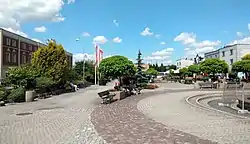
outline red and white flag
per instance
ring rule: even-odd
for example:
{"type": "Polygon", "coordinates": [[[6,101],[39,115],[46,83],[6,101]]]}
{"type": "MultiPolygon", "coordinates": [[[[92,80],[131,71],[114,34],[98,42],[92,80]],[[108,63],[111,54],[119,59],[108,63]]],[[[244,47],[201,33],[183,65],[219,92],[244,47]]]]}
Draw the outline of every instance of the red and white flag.
{"type": "Polygon", "coordinates": [[[100,49],[99,45],[96,44],[95,49],[96,53],[95,51],[96,55],[96,58],[95,56],[96,62],[96,66],[99,66],[100,63],[103,58],[103,51],[104,50],[100,49]]]}

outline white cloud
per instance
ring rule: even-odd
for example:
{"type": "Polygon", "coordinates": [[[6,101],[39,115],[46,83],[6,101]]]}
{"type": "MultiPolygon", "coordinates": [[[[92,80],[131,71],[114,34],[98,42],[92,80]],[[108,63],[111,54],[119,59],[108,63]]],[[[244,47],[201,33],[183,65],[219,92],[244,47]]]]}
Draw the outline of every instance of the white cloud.
{"type": "Polygon", "coordinates": [[[91,35],[87,32],[83,32],[82,36],[85,37],[89,37],[91,35]]]}
{"type": "Polygon", "coordinates": [[[119,26],[119,22],[118,24],[117,20],[113,20],[113,22],[118,28],[119,26]]]}
{"type": "Polygon", "coordinates": [[[157,38],[160,38],[162,36],[159,34],[155,34],[156,39],[157,38]]]}
{"type": "Polygon", "coordinates": [[[167,44],[166,43],[162,41],[160,44],[163,45],[167,44]]]}
{"type": "Polygon", "coordinates": [[[0,27],[9,27],[13,29],[20,29],[20,25],[25,22],[29,22],[46,21],[50,21],[57,22],[65,20],[65,19],[60,13],[64,5],[64,4],[63,0],[17,0],[0,0],[0,27]]]}
{"type": "Polygon", "coordinates": [[[13,33],[20,35],[24,37],[28,37],[29,36],[25,33],[19,30],[15,30],[11,28],[2,28],[13,33]]]}
{"type": "Polygon", "coordinates": [[[187,44],[191,44],[196,42],[196,35],[194,33],[190,33],[184,32],[180,34],[174,38],[174,41],[179,42],[181,42],[186,45],[187,44]]]}
{"type": "Polygon", "coordinates": [[[243,33],[241,32],[237,32],[236,34],[238,35],[236,36],[243,37],[243,33]]]}
{"type": "Polygon", "coordinates": [[[250,44],[250,37],[246,37],[238,40],[235,40],[229,43],[228,45],[239,44],[250,44]]]}
{"type": "Polygon", "coordinates": [[[44,26],[40,26],[42,27],[36,27],[34,30],[37,32],[46,32],[46,27],[44,26]]]}
{"type": "Polygon", "coordinates": [[[150,28],[146,27],[140,34],[140,35],[145,36],[152,36],[153,34],[153,32],[151,32],[150,28]]]}
{"type": "Polygon", "coordinates": [[[174,41],[179,42],[180,42],[187,48],[183,49],[185,50],[185,57],[193,57],[197,54],[202,55],[207,52],[212,51],[216,49],[215,47],[219,46],[221,43],[222,42],[218,40],[216,41],[208,41],[210,40],[198,41],[196,35],[197,34],[184,32],[182,33],[176,37],[175,37],[174,41]]]}
{"type": "Polygon", "coordinates": [[[167,56],[171,55],[174,50],[173,48],[167,48],[160,51],[157,51],[152,53],[152,56],[167,56]]]}
{"type": "Polygon", "coordinates": [[[68,0],[68,2],[66,3],[70,4],[75,3],[75,0],[68,0]]]}
{"type": "Polygon", "coordinates": [[[34,38],[32,40],[36,41],[37,42],[41,43],[43,42],[38,39],[34,38]]]}
{"type": "Polygon", "coordinates": [[[122,39],[118,37],[115,37],[113,40],[114,43],[121,43],[122,41],[122,39]]]}
{"type": "Polygon", "coordinates": [[[102,36],[97,36],[93,38],[93,43],[100,44],[105,44],[108,40],[106,37],[102,36]]]}
{"type": "Polygon", "coordinates": [[[80,61],[84,60],[82,59],[87,60],[93,60],[94,62],[95,58],[95,55],[94,54],[90,54],[84,53],[85,54],[81,53],[76,53],[78,54],[74,54],[73,57],[73,63],[80,61]]]}

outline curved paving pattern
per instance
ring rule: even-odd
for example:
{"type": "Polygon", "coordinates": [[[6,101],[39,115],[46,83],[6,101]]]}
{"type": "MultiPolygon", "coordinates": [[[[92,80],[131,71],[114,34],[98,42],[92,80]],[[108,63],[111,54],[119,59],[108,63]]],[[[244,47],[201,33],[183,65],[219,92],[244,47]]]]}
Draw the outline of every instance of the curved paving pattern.
{"type": "MultiPolygon", "coordinates": [[[[192,134],[198,137],[205,139],[213,140],[220,143],[233,144],[246,144],[250,143],[250,119],[246,119],[238,118],[234,116],[220,113],[221,112],[215,112],[210,110],[202,109],[192,106],[186,102],[186,97],[193,95],[200,95],[206,93],[210,94],[213,92],[197,91],[191,92],[171,93],[167,95],[159,95],[154,97],[150,97],[142,100],[138,103],[138,109],[146,115],[151,118],[158,122],[165,124],[172,128],[192,134]],[[145,107],[150,108],[145,111],[145,107]]],[[[194,98],[194,102],[196,101],[194,98]]]]}
{"type": "MultiPolygon", "coordinates": [[[[214,142],[208,140],[202,139],[198,137],[172,128],[167,125],[164,125],[153,120],[145,116],[145,115],[138,111],[137,106],[137,102],[144,98],[148,96],[153,96],[151,95],[156,94],[167,93],[165,92],[158,92],[149,92],[138,96],[134,96],[112,104],[110,105],[103,105],[96,108],[91,115],[91,119],[97,131],[108,143],[119,144],[147,144],[151,143],[164,144],[174,144],[179,143],[183,144],[184,143],[188,144],[190,143],[194,144],[199,143],[203,144],[214,143],[214,142]]],[[[146,110],[148,106],[144,107],[146,110]]]]}
{"type": "MultiPolygon", "coordinates": [[[[94,107],[102,101],[98,98],[97,91],[93,88],[88,88],[88,91],[84,90],[79,91],[74,93],[65,94],[47,99],[36,101],[38,102],[25,103],[3,107],[0,108],[0,144],[104,144],[106,143],[96,132],[90,120],[90,114],[94,107]],[[32,113],[28,115],[15,115],[19,113],[32,113]]],[[[104,88],[98,88],[100,90],[104,88]]]]}

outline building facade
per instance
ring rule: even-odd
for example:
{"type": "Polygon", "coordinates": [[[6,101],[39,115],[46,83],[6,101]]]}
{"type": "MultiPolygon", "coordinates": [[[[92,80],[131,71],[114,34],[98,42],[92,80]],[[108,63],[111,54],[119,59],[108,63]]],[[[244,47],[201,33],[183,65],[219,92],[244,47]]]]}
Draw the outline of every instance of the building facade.
{"type": "Polygon", "coordinates": [[[218,58],[225,61],[229,66],[229,71],[231,68],[233,63],[238,61],[241,60],[242,57],[247,54],[250,53],[250,44],[235,44],[233,45],[229,45],[212,52],[205,53],[205,58],[218,58]],[[219,57],[215,57],[215,55],[217,56],[219,57]]]}
{"type": "Polygon", "coordinates": [[[183,59],[178,59],[176,62],[177,69],[181,69],[182,68],[187,67],[194,64],[194,60],[193,59],[181,58],[183,59]]]}
{"type": "MultiPolygon", "coordinates": [[[[28,38],[23,37],[14,33],[10,32],[0,28],[0,75],[0,79],[4,78],[9,68],[19,66],[24,64],[31,63],[32,55],[33,51],[34,52],[40,47],[46,46],[46,45],[35,41],[28,38]]],[[[69,67],[72,67],[72,54],[68,52],[66,52],[68,61],[69,67]]]]}

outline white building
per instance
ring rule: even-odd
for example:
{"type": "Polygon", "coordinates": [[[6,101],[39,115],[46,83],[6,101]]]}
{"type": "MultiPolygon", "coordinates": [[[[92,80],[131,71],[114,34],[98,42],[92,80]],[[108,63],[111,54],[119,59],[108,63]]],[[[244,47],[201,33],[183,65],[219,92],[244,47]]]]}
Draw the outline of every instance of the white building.
{"type": "Polygon", "coordinates": [[[176,62],[177,69],[181,69],[182,68],[187,67],[194,64],[194,60],[192,59],[184,58],[180,58],[182,59],[178,59],[176,62]]]}
{"type": "Polygon", "coordinates": [[[247,54],[250,53],[250,44],[235,44],[233,45],[229,45],[214,51],[206,53],[204,55],[206,59],[209,58],[218,58],[225,61],[229,66],[229,68],[230,70],[233,63],[238,61],[241,60],[242,57],[247,54]]]}

